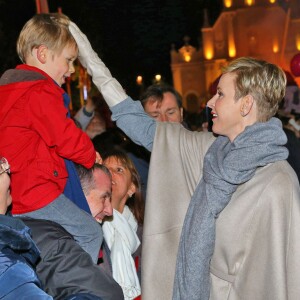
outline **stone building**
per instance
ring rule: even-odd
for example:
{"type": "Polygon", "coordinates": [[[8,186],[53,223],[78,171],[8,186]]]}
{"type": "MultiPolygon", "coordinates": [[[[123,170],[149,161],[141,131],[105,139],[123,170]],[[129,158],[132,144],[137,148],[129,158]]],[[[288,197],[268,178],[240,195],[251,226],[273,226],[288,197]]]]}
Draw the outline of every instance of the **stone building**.
{"type": "MultiPolygon", "coordinates": [[[[178,50],[174,48],[171,51],[171,67],[174,87],[180,92],[183,97],[183,103],[186,110],[190,112],[195,112],[204,106],[209,97],[209,87],[216,79],[220,75],[222,66],[226,65],[229,61],[242,56],[249,56],[270,61],[279,65],[286,71],[290,71],[290,62],[294,55],[300,52],[300,0],[223,0],[223,9],[220,15],[216,21],[211,27],[208,23],[206,16],[201,31],[202,47],[197,49],[189,45],[188,39],[185,39],[185,45],[178,50]]],[[[300,78],[295,78],[298,84],[300,83],[300,78]]]]}

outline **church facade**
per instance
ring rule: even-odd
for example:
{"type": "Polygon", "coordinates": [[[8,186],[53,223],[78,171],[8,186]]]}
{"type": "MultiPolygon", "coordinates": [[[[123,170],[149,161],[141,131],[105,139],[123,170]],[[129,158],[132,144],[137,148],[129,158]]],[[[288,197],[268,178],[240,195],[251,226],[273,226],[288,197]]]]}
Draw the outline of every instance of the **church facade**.
{"type": "MultiPolygon", "coordinates": [[[[294,55],[300,52],[300,0],[223,0],[223,11],[212,26],[209,25],[206,17],[201,29],[202,41],[202,47],[197,49],[188,44],[188,38],[185,42],[185,44],[181,49],[171,49],[171,67],[173,78],[173,84],[176,90],[180,92],[183,97],[183,104],[186,110],[190,112],[197,112],[203,107],[210,96],[209,90],[211,85],[218,77],[221,73],[221,69],[233,59],[244,56],[249,56],[269,61],[278,65],[288,72],[290,71],[290,62],[294,55]]],[[[300,78],[295,78],[298,84],[300,84],[300,78]]]]}

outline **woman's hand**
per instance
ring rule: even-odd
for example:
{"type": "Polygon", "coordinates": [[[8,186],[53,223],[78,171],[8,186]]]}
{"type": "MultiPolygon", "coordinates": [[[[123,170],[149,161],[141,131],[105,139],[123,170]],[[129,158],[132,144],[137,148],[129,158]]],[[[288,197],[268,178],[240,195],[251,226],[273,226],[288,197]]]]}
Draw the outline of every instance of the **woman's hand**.
{"type": "Polygon", "coordinates": [[[109,70],[98,56],[96,52],[93,49],[89,41],[84,33],[83,34],[74,22],[70,22],[69,29],[75,40],[77,44],[79,51],[79,55],[78,57],[82,65],[87,68],[88,73],[92,76],[92,80],[102,94],[107,103],[110,107],[115,105],[126,99],[128,97],[120,84],[115,78],[113,78],[109,70]]]}

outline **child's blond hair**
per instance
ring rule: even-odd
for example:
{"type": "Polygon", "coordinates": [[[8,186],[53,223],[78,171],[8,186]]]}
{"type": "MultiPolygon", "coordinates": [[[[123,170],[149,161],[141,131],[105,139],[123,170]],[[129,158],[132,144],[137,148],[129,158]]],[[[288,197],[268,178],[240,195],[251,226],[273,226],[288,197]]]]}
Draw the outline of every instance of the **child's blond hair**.
{"type": "Polygon", "coordinates": [[[77,49],[77,44],[68,28],[69,22],[70,24],[70,19],[65,15],[57,13],[52,13],[48,14],[37,14],[26,23],[20,33],[17,43],[17,52],[22,62],[26,64],[26,59],[31,53],[33,49],[39,47],[40,45],[44,45],[54,52],[59,55],[62,51],[65,46],[70,45],[74,45],[77,49]]]}

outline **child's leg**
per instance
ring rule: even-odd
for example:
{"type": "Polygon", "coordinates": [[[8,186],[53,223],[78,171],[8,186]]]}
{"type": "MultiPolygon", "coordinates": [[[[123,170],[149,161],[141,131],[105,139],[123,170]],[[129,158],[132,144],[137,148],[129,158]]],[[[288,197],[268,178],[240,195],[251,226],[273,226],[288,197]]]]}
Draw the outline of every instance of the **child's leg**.
{"type": "Polygon", "coordinates": [[[103,238],[102,230],[100,224],[95,221],[92,216],[79,208],[71,201],[62,194],[52,202],[46,206],[38,210],[31,212],[19,215],[17,216],[25,216],[30,217],[36,219],[41,219],[53,221],[59,224],[65,228],[68,232],[74,236],[74,238],[78,243],[86,252],[90,254],[94,262],[97,263],[98,256],[100,248],[103,238]]]}

